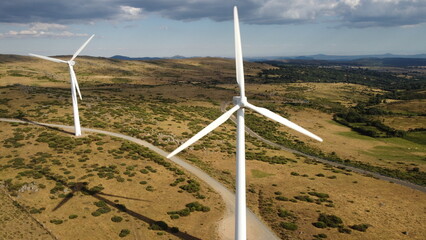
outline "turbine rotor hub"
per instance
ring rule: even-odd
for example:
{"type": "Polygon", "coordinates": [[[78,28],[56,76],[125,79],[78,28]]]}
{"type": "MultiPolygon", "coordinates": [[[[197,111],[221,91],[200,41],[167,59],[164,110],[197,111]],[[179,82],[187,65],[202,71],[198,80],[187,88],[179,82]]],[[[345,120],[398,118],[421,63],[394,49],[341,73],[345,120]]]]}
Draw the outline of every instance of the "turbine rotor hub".
{"type": "Polygon", "coordinates": [[[233,98],[233,102],[235,105],[239,105],[241,107],[246,107],[248,103],[247,98],[248,97],[234,96],[233,98]]]}
{"type": "Polygon", "coordinates": [[[74,66],[76,64],[75,61],[68,61],[68,63],[70,66],[74,66]]]}

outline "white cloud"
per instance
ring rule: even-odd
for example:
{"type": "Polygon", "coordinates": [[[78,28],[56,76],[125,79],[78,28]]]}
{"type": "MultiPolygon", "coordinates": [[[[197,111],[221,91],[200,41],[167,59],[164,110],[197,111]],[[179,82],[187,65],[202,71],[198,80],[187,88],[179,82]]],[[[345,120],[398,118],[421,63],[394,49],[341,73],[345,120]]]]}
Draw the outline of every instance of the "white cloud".
{"type": "Polygon", "coordinates": [[[19,38],[40,37],[73,37],[88,36],[88,34],[80,33],[73,33],[66,30],[68,27],[64,25],[59,24],[55,24],[45,23],[35,22],[37,23],[32,23],[23,25],[29,29],[17,30],[11,30],[5,33],[0,33],[0,38],[19,38]]]}
{"type": "Polygon", "coordinates": [[[137,8],[129,6],[120,6],[120,12],[118,16],[119,19],[126,20],[133,20],[138,19],[143,17],[142,13],[143,11],[143,9],[141,8],[137,8]]]}
{"type": "Polygon", "coordinates": [[[34,23],[31,23],[31,30],[41,31],[56,30],[63,30],[67,28],[67,26],[61,24],[43,23],[38,22],[34,23]]]}

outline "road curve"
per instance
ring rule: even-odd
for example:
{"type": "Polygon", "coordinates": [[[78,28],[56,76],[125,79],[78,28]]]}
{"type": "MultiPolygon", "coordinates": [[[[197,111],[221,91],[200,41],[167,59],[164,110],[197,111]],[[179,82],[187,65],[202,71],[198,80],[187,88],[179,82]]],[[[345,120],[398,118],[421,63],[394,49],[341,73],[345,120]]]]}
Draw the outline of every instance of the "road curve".
{"type": "MultiPolygon", "coordinates": [[[[386,176],[373,172],[351,166],[345,165],[340,163],[327,160],[321,158],[306,154],[302,152],[292,149],[286,147],[276,143],[270,141],[262,137],[256,133],[246,126],[245,129],[246,133],[271,146],[289,152],[300,155],[319,162],[331,165],[335,167],[343,167],[346,169],[362,174],[369,175],[376,178],[387,181],[407,187],[416,190],[426,193],[426,187],[421,186],[410,182],[390,177],[386,176]]],[[[226,111],[226,108],[229,103],[222,103],[221,107],[221,111],[224,112],[226,111]]],[[[233,115],[230,119],[236,124],[236,120],[233,115]]]]}
{"type": "MultiPolygon", "coordinates": [[[[224,216],[218,225],[219,234],[222,240],[230,240],[234,239],[234,235],[235,229],[234,230],[235,208],[235,194],[228,189],[216,180],[200,169],[175,156],[171,158],[171,161],[182,167],[208,184],[213,189],[220,194],[225,204],[226,208],[224,216]]],[[[249,240],[279,240],[279,238],[249,209],[247,207],[247,236],[249,240]]],[[[82,132],[90,132],[103,134],[124,139],[148,148],[165,158],[169,153],[147,142],[127,135],[102,130],[87,128],[82,128],[82,132]]],[[[7,122],[22,123],[26,123],[43,126],[74,130],[74,126],[70,126],[55,124],[49,124],[36,122],[26,121],[15,119],[0,118],[0,121],[7,122]]]]}

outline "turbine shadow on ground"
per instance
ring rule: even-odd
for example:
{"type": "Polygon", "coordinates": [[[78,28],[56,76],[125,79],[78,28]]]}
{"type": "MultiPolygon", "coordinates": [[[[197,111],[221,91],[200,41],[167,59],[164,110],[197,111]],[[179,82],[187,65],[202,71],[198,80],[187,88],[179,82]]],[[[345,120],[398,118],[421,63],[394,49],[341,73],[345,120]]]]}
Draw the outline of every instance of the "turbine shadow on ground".
{"type": "MultiPolygon", "coordinates": [[[[118,204],[100,195],[116,197],[133,200],[151,202],[151,201],[141,199],[131,198],[109,194],[103,193],[99,191],[90,190],[86,187],[88,183],[84,182],[80,182],[73,184],[69,184],[64,180],[59,178],[48,172],[40,171],[48,180],[52,180],[65,186],[73,190],[51,211],[55,211],[58,209],[70,200],[74,195],[74,193],[79,191],[83,193],[91,196],[99,200],[104,202],[108,205],[118,210],[142,221],[146,223],[150,226],[156,224],[160,222],[136,212],[128,208],[122,204],[118,204]]],[[[174,227],[168,227],[167,229],[163,229],[164,231],[177,237],[184,240],[202,240],[185,232],[176,231],[174,227]]]]}
{"type": "Polygon", "coordinates": [[[24,117],[22,117],[18,118],[18,119],[24,122],[28,122],[27,123],[36,125],[40,126],[53,130],[67,134],[75,136],[73,135],[76,135],[72,132],[67,131],[60,128],[54,127],[39,123],[32,121],[24,117]]]}
{"type": "Polygon", "coordinates": [[[66,184],[62,181],[56,181],[59,182],[69,188],[71,188],[72,192],[67,194],[66,197],[51,211],[55,211],[61,207],[66,203],[78,192],[95,197],[95,195],[100,195],[109,196],[113,197],[126,199],[131,200],[147,202],[152,202],[152,201],[134,198],[127,197],[109,194],[101,192],[99,192],[87,189],[88,182],[80,182],[73,184],[66,184]]]}

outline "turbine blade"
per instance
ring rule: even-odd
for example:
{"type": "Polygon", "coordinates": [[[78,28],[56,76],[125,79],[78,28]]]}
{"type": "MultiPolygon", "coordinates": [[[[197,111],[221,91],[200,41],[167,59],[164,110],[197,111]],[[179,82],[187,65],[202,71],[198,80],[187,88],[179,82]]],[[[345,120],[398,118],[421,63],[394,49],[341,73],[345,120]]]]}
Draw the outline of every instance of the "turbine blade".
{"type": "Polygon", "coordinates": [[[322,142],[324,140],[323,139],[305,129],[294,123],[288,120],[269,110],[265,108],[257,107],[249,103],[245,106],[263,115],[280,123],[290,128],[310,137],[318,141],[322,142]]]}
{"type": "Polygon", "coordinates": [[[240,90],[242,94],[243,95],[245,90],[244,87],[244,77],[243,60],[242,51],[241,40],[239,22],[238,11],[236,5],[234,8],[234,30],[235,50],[236,71],[236,78],[240,88],[240,90]]]}
{"type": "Polygon", "coordinates": [[[66,63],[68,62],[60,59],[58,59],[49,57],[35,54],[29,53],[29,55],[35,57],[40,58],[42,59],[51,61],[59,63],[66,63]]]}
{"type": "Polygon", "coordinates": [[[71,61],[73,61],[80,53],[86,46],[91,40],[95,35],[93,34],[79,49],[75,52],[73,56],[70,60],[71,61]]]}
{"type": "Polygon", "coordinates": [[[226,112],[210,124],[180,146],[167,156],[167,158],[171,158],[172,157],[183,150],[203,137],[223,123],[228,119],[230,118],[233,113],[237,111],[240,107],[241,106],[236,105],[235,106],[226,112]]]}
{"type": "Polygon", "coordinates": [[[76,89],[79,96],[80,100],[82,100],[81,94],[78,83],[75,72],[72,66],[69,66],[70,69],[71,81],[75,82],[74,83],[74,85],[76,89]]]}

